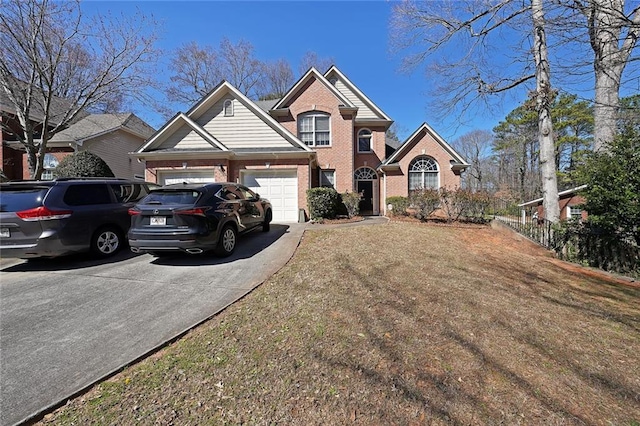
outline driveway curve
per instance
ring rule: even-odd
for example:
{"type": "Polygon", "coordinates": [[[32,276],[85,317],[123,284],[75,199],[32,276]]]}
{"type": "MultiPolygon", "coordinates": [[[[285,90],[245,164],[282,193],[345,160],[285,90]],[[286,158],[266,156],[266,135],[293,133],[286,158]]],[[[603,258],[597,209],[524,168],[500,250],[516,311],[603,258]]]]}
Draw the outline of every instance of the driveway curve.
{"type": "Polygon", "coordinates": [[[196,256],[182,255],[157,259],[150,256],[123,252],[108,261],[98,261],[79,256],[50,260],[22,261],[0,259],[0,426],[18,424],[34,418],[129,364],[162,346],[219,312],[251,291],[285,265],[292,256],[302,237],[306,224],[272,224],[271,232],[242,236],[234,256],[222,259],[207,255],[196,256]]]}

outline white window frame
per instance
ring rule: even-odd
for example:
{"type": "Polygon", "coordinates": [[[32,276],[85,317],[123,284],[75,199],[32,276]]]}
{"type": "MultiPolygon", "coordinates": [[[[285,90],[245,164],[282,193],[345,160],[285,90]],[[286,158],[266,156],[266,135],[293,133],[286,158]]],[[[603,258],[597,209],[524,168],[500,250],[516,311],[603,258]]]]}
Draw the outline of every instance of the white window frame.
{"type": "Polygon", "coordinates": [[[225,117],[229,117],[234,116],[234,106],[233,101],[232,99],[228,99],[224,101],[223,105],[224,115],[225,117]]]}
{"type": "Polygon", "coordinates": [[[413,159],[410,163],[408,171],[408,190],[409,192],[421,189],[432,189],[439,190],[440,186],[440,168],[438,163],[433,157],[422,155],[424,156],[419,156],[413,159]],[[425,187],[425,176],[434,174],[436,175],[436,187],[425,187]],[[422,186],[411,188],[411,175],[420,173],[420,179],[422,186]],[[420,170],[415,169],[417,164],[421,160],[426,160],[431,162],[431,166],[429,168],[421,167],[420,170]]]}
{"type": "Polygon", "coordinates": [[[336,181],[336,171],[333,169],[319,169],[319,186],[322,187],[326,187],[326,185],[323,185],[323,177],[328,177],[325,180],[329,182],[332,185],[328,186],[335,189],[336,181]],[[331,180],[328,176],[332,176],[331,180]]]}
{"type": "Polygon", "coordinates": [[[581,219],[582,217],[582,210],[579,206],[573,205],[568,205],[567,208],[567,215],[568,219],[575,219],[573,218],[581,219]]]}
{"type": "Polygon", "coordinates": [[[59,163],[59,161],[54,155],[50,153],[46,153],[45,158],[43,164],[43,171],[41,175],[41,180],[53,180],[54,176],[53,175],[53,169],[55,169],[59,163]]]}
{"type": "Polygon", "coordinates": [[[331,136],[331,117],[329,113],[315,112],[300,114],[297,121],[298,133],[299,139],[308,146],[315,147],[331,147],[332,143],[331,136]],[[324,118],[328,119],[329,128],[328,131],[317,131],[317,118],[324,118]],[[318,133],[328,133],[328,144],[318,144],[318,133]],[[302,128],[303,120],[311,118],[312,125],[310,130],[303,131],[302,128]],[[307,141],[303,138],[303,134],[311,135],[311,140],[307,141]]]}
{"type": "Polygon", "coordinates": [[[369,153],[373,152],[373,134],[371,130],[367,128],[363,128],[358,131],[357,138],[357,152],[360,153],[369,153]],[[367,150],[361,150],[360,147],[360,141],[361,137],[368,138],[369,142],[369,149],[367,150]],[[368,135],[361,136],[362,131],[363,132],[368,132],[368,135]]]}

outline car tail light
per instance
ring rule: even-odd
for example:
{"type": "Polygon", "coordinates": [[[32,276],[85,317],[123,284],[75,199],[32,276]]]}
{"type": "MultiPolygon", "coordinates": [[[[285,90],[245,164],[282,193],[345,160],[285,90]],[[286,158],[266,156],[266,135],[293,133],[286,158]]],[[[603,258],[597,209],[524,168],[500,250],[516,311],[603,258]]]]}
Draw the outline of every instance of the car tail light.
{"type": "Polygon", "coordinates": [[[175,214],[186,215],[201,216],[205,216],[205,212],[210,208],[208,207],[202,207],[198,208],[179,210],[175,210],[174,212],[175,214]]]}
{"type": "Polygon", "coordinates": [[[135,208],[130,208],[129,210],[128,208],[128,213],[130,216],[134,216],[142,214],[141,213],[141,211],[139,209],[135,208]]]}
{"type": "Polygon", "coordinates": [[[33,221],[48,220],[61,219],[70,217],[73,211],[69,210],[51,210],[43,205],[39,207],[35,208],[18,212],[16,212],[16,215],[25,221],[33,221]]]}

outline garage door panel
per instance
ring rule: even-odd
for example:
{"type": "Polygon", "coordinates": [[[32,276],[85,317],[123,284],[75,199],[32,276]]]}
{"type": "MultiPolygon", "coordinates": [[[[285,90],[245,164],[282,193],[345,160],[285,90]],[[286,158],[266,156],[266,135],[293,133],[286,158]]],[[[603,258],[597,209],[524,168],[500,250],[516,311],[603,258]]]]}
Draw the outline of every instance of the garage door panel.
{"type": "Polygon", "coordinates": [[[185,182],[190,183],[208,183],[215,182],[215,179],[213,175],[213,171],[196,171],[164,172],[160,171],[159,176],[158,183],[162,185],[167,185],[185,182]]]}
{"type": "Polygon", "coordinates": [[[261,196],[270,200],[273,210],[273,220],[276,222],[293,222],[297,221],[298,210],[297,193],[297,175],[295,171],[248,171],[242,174],[242,183],[261,196]]]}

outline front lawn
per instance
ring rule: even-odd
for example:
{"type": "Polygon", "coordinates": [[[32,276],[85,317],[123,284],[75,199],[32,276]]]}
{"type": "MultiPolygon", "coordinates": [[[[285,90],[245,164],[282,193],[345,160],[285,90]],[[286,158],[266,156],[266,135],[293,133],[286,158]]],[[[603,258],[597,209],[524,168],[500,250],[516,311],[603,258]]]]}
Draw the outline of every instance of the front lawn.
{"type": "Polygon", "coordinates": [[[393,222],[385,226],[366,226],[327,230],[310,228],[290,264],[251,294],[173,344],[97,386],[45,418],[42,423],[138,425],[143,424],[245,424],[322,425],[354,424],[371,425],[451,424],[640,425],[640,288],[594,274],[581,274],[510,231],[490,228],[468,229],[393,222]]]}

